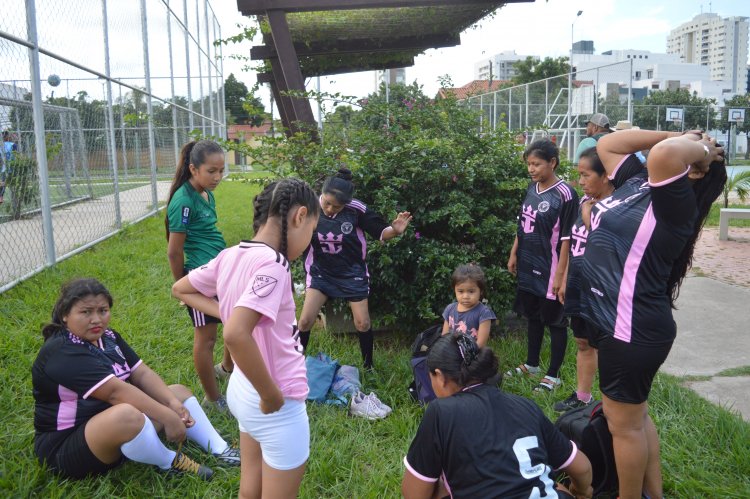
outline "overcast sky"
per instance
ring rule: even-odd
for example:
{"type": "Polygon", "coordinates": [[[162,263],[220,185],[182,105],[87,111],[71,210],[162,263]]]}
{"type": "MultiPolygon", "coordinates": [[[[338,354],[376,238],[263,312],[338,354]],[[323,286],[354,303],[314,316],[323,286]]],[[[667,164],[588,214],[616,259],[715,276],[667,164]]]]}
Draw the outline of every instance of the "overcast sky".
{"type": "MultiPolygon", "coordinates": [[[[636,49],[665,52],[667,35],[671,29],[701,13],[711,11],[723,16],[750,16],[750,0],[715,0],[711,2],[695,0],[561,0],[538,0],[532,3],[509,4],[499,10],[493,18],[481,22],[461,35],[461,45],[453,48],[432,49],[415,59],[415,66],[406,69],[407,82],[418,81],[428,95],[434,95],[438,88],[437,77],[448,73],[457,87],[472,81],[474,62],[505,50],[515,50],[518,54],[556,57],[567,56],[571,38],[571,24],[575,20],[573,32],[575,40],[593,40],[596,53],[612,49],[636,49]],[[576,18],[577,10],[583,10],[582,16],[576,18]]],[[[350,95],[363,96],[374,90],[374,78],[372,72],[322,77],[322,90],[350,95]]],[[[224,35],[235,33],[235,23],[250,22],[236,11],[234,0],[212,0],[224,35]]],[[[239,63],[225,60],[225,76],[232,72],[249,86],[255,82],[255,74],[242,73],[239,63]]],[[[240,50],[247,54],[250,44],[240,50]]],[[[267,91],[263,99],[268,107],[267,91]]]]}

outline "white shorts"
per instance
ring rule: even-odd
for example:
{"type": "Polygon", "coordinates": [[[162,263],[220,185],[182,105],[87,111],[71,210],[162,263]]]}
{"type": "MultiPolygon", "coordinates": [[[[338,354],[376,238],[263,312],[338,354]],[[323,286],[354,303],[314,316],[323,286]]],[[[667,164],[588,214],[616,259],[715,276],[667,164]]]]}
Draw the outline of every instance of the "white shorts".
{"type": "Polygon", "coordinates": [[[277,470],[289,470],[299,467],[307,461],[310,451],[310,437],[309,422],[304,401],[286,399],[280,411],[269,414],[263,414],[260,409],[260,397],[252,385],[235,370],[227,386],[227,402],[230,410],[238,421],[239,431],[247,434],[260,444],[263,459],[266,464],[277,470]]]}

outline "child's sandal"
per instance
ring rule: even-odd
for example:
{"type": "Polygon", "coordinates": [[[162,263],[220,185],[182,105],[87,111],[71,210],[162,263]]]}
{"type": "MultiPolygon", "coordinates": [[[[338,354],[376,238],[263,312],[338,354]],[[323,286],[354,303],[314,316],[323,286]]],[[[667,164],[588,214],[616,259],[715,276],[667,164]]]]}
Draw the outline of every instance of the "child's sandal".
{"type": "Polygon", "coordinates": [[[561,385],[561,378],[556,378],[549,376],[545,376],[540,382],[538,386],[533,390],[536,392],[552,392],[553,390],[561,385]]]}
{"type": "MultiPolygon", "coordinates": [[[[531,376],[538,373],[531,370],[525,365],[527,364],[522,363],[517,367],[506,372],[505,374],[507,377],[520,376],[522,375],[531,376]]],[[[536,367],[537,371],[540,368],[536,367]]]]}

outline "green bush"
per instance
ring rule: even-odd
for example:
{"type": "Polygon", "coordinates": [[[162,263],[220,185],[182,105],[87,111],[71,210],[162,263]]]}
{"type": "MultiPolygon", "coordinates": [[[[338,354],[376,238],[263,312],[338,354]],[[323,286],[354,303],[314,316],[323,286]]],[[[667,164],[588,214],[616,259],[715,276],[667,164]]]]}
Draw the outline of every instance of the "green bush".
{"type": "Polygon", "coordinates": [[[7,187],[11,195],[11,213],[14,220],[21,218],[24,210],[39,208],[40,198],[37,165],[35,158],[16,153],[14,158],[8,162],[8,166],[7,187]]]}
{"type": "Polygon", "coordinates": [[[344,123],[327,120],[321,143],[312,142],[303,132],[289,139],[272,139],[256,150],[242,150],[280,175],[297,174],[319,190],[323,179],[343,164],[353,171],[356,190],[354,195],[391,221],[399,211],[410,211],[415,218],[405,236],[385,244],[370,243],[368,260],[371,280],[370,308],[375,321],[413,330],[439,317],[443,309],[454,297],[450,284],[450,274],[460,263],[475,262],[480,264],[488,275],[488,302],[499,316],[508,310],[514,293],[514,281],[505,268],[515,232],[515,220],[528,179],[512,134],[504,130],[478,134],[478,115],[450,99],[430,100],[415,86],[393,86],[390,90],[390,102],[386,104],[383,90],[360,102],[361,110],[353,112],[344,123]]]}

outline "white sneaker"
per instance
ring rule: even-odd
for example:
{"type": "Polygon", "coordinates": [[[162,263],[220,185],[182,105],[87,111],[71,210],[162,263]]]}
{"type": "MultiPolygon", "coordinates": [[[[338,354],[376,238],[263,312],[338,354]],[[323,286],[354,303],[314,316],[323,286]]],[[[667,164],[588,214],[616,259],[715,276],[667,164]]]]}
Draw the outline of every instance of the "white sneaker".
{"type": "Polygon", "coordinates": [[[392,411],[391,407],[385,404],[380,400],[379,400],[374,392],[370,392],[370,394],[366,396],[371,399],[376,406],[385,414],[385,416],[389,415],[392,411]]]}
{"type": "Polygon", "coordinates": [[[352,398],[349,411],[351,415],[373,420],[385,418],[388,414],[381,406],[376,403],[376,397],[373,401],[373,398],[361,392],[356,393],[352,398]]]}

